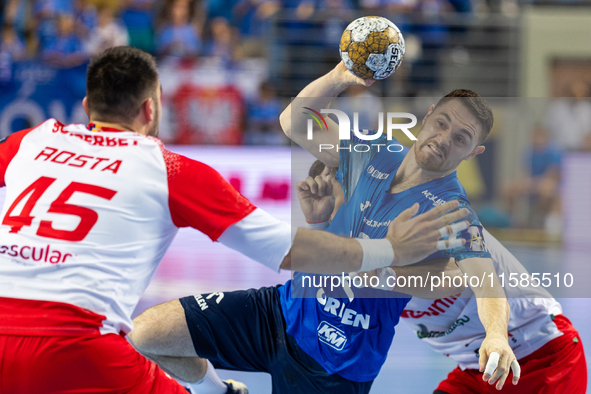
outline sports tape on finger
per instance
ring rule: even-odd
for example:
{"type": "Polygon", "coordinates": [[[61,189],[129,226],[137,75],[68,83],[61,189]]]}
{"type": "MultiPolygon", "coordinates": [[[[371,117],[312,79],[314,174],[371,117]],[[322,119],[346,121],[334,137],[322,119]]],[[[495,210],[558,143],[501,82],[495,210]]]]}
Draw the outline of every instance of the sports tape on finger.
{"type": "Polygon", "coordinates": [[[513,360],[510,366],[513,373],[513,380],[518,379],[520,378],[521,370],[520,366],[517,360],[513,360]]]}
{"type": "Polygon", "coordinates": [[[440,234],[442,237],[446,237],[455,234],[464,230],[468,228],[469,226],[468,222],[464,220],[464,221],[453,223],[452,225],[448,225],[440,228],[439,230],[440,234]]]}
{"type": "Polygon", "coordinates": [[[500,356],[498,352],[492,352],[489,357],[485,368],[484,374],[488,374],[489,376],[493,376],[492,375],[497,368],[500,356]]]}
{"type": "Polygon", "coordinates": [[[437,244],[437,249],[440,250],[444,250],[451,249],[463,246],[462,242],[462,238],[452,238],[454,239],[442,240],[438,241],[437,244]]]}

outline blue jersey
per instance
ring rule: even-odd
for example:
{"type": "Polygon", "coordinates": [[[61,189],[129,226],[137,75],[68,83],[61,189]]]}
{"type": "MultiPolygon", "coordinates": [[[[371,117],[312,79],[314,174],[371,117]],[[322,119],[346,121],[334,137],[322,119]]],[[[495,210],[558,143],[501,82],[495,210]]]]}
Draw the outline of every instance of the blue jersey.
{"type": "MultiPolygon", "coordinates": [[[[375,379],[386,358],[395,333],[395,326],[411,296],[368,288],[344,287],[331,291],[330,286],[318,287],[324,276],[296,273],[293,279],[280,289],[282,309],[288,327],[287,332],[294,337],[301,348],[318,362],[330,373],[336,373],[349,380],[363,382],[375,379]]],[[[346,149],[363,141],[354,140],[341,143],[340,166],[337,176],[343,187],[345,195],[345,202],[336,214],[327,231],[344,236],[358,238],[385,238],[388,226],[393,219],[416,202],[420,204],[419,213],[425,212],[436,206],[453,199],[459,200],[461,205],[470,209],[471,213],[467,219],[472,226],[460,235],[469,240],[466,246],[430,255],[428,259],[454,256],[458,260],[470,257],[491,257],[478,240],[482,229],[477,217],[471,209],[464,189],[454,173],[410,188],[399,193],[388,193],[392,180],[408,151],[395,140],[390,142],[390,151],[382,145],[381,150],[359,154],[346,149]]],[[[381,140],[372,144],[388,142],[381,140]]]]}

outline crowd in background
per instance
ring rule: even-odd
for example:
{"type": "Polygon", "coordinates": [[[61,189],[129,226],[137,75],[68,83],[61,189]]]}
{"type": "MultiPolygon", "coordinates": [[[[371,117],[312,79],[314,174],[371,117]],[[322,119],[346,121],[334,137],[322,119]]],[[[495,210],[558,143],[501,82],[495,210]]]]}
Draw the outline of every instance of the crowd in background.
{"type": "MultiPolygon", "coordinates": [[[[214,60],[217,67],[231,69],[244,58],[268,58],[272,55],[267,40],[272,28],[272,18],[282,12],[292,20],[281,25],[290,30],[288,45],[299,46],[301,22],[316,18],[322,21],[322,36],[317,38],[322,46],[336,47],[352,11],[360,10],[366,14],[386,12],[402,16],[396,24],[405,23],[404,14],[426,18],[453,13],[470,14],[484,11],[510,13],[518,9],[518,0],[210,0],[4,0],[0,6],[1,35],[0,40],[0,82],[12,63],[24,61],[41,62],[60,70],[85,65],[91,57],[113,46],[132,45],[155,55],[160,63],[168,61],[197,62],[203,59],[214,60]]],[[[589,84],[579,81],[572,84],[564,98],[557,98],[549,106],[544,120],[535,127],[529,150],[523,153],[523,166],[512,181],[501,188],[506,213],[514,212],[519,201],[528,201],[529,212],[527,222],[516,224],[545,229],[550,232],[560,232],[560,170],[562,153],[569,150],[591,151],[591,106],[589,84]]],[[[262,80],[256,94],[244,99],[244,145],[282,145],[289,141],[281,134],[278,118],[286,103],[277,93],[277,86],[262,80]]],[[[414,32],[411,24],[404,27],[408,56],[404,62],[412,62],[413,37],[417,37],[424,52],[441,46],[450,30],[435,23],[414,32]]],[[[345,95],[359,98],[367,107],[378,108],[381,100],[362,87],[352,87],[345,95]]],[[[429,72],[430,84],[437,84],[436,75],[429,72]]]]}
{"type": "MultiPolygon", "coordinates": [[[[213,60],[219,68],[231,69],[244,58],[271,56],[267,39],[272,28],[271,19],[280,12],[297,22],[285,23],[289,39],[284,45],[298,47],[302,22],[319,17],[323,20],[321,45],[337,48],[342,32],[351,18],[351,11],[360,10],[367,14],[383,12],[428,17],[440,14],[511,10],[517,0],[492,1],[486,0],[5,0],[0,7],[0,20],[2,24],[0,47],[0,82],[15,61],[35,60],[62,70],[86,64],[91,57],[112,46],[131,45],[152,53],[161,61],[172,59],[183,59],[188,61],[213,60]]],[[[260,95],[246,99],[245,144],[285,144],[286,140],[280,135],[268,135],[269,130],[279,131],[277,119],[281,106],[276,95],[277,87],[261,80],[260,95]]],[[[437,50],[446,37],[446,29],[434,24],[430,28],[415,32],[409,26],[409,47],[414,45],[411,37],[420,37],[424,51],[437,50]]],[[[422,79],[428,88],[439,83],[435,73],[429,73],[430,77],[422,79]]],[[[338,53],[334,50],[329,63],[338,62],[338,53]]],[[[406,62],[413,62],[411,49],[406,62]]]]}
{"type": "Polygon", "coordinates": [[[296,19],[305,20],[313,16],[316,12],[358,10],[434,15],[449,12],[469,13],[475,10],[496,10],[501,4],[508,10],[515,1],[459,0],[5,0],[0,7],[0,19],[3,23],[2,50],[17,58],[40,55],[49,61],[56,61],[56,54],[67,55],[67,59],[57,60],[60,66],[75,64],[86,56],[90,56],[109,46],[127,43],[160,56],[217,56],[230,59],[241,54],[237,53],[240,40],[265,36],[268,32],[270,18],[282,9],[292,13],[296,19]]]}

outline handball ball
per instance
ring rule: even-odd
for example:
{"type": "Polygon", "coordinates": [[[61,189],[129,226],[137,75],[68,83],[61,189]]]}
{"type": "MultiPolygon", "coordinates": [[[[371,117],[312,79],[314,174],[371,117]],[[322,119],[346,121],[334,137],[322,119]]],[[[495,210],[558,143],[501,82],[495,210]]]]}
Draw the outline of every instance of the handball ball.
{"type": "Polygon", "coordinates": [[[339,48],[341,58],[348,70],[358,77],[364,79],[384,79],[390,76],[400,65],[403,59],[405,51],[405,44],[403,36],[397,26],[386,18],[374,16],[358,18],[348,25],[342,35],[339,48]]]}

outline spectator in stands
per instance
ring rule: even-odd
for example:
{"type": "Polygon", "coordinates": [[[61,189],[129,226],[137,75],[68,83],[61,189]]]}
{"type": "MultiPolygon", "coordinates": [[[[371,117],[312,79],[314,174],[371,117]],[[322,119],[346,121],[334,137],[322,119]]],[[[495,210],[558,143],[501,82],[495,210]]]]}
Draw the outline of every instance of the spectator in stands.
{"type": "Polygon", "coordinates": [[[234,7],[237,5],[240,0],[205,0],[205,7],[207,15],[210,20],[220,17],[224,18],[227,20],[232,20],[234,7]]]}
{"type": "Polygon", "coordinates": [[[2,2],[2,15],[0,15],[0,23],[4,24],[5,23],[11,24],[18,33],[24,32],[27,28],[27,22],[29,21],[31,9],[31,5],[29,1],[9,0],[2,2]]]}
{"type": "Polygon", "coordinates": [[[113,8],[108,6],[101,6],[99,9],[98,26],[94,30],[88,43],[88,52],[92,55],[97,55],[107,49],[116,46],[120,46],[129,45],[129,36],[126,28],[121,20],[115,19],[113,8]]]}
{"type": "Polygon", "coordinates": [[[318,3],[318,11],[321,18],[324,19],[324,24],[323,28],[325,37],[324,38],[324,43],[327,48],[338,46],[343,32],[349,23],[352,15],[350,13],[353,8],[350,0],[320,0],[318,3]]]}
{"type": "Polygon", "coordinates": [[[55,0],[38,0],[34,3],[33,12],[34,16],[39,49],[42,51],[52,42],[56,39],[57,34],[57,18],[60,12],[68,13],[67,7],[60,6],[55,0]]]}
{"type": "Polygon", "coordinates": [[[249,57],[268,58],[268,44],[265,39],[271,33],[271,18],[279,11],[281,6],[279,0],[240,0],[233,10],[233,23],[237,28],[241,38],[240,43],[240,57],[249,57]]]}
{"type": "Polygon", "coordinates": [[[74,6],[74,10],[73,14],[76,22],[76,26],[79,36],[86,39],[90,37],[91,32],[95,30],[98,24],[98,15],[97,10],[94,5],[87,0],[75,0],[74,6]]]}
{"type": "Polygon", "coordinates": [[[62,14],[57,18],[58,26],[58,33],[56,38],[43,49],[42,56],[44,60],[54,66],[64,68],[74,67],[82,64],[88,60],[88,55],[84,48],[83,43],[77,34],[75,27],[75,21],[72,14],[62,14]]]}
{"type": "MultiPolygon", "coordinates": [[[[202,30],[206,23],[207,15],[205,9],[204,0],[186,0],[189,11],[189,23],[195,26],[198,32],[198,36],[202,37],[203,32],[202,30]]],[[[170,24],[171,16],[171,10],[176,0],[161,0],[157,2],[156,9],[156,20],[154,25],[155,31],[161,31],[162,29],[170,24]]]]}
{"type": "Polygon", "coordinates": [[[274,87],[268,82],[263,82],[259,89],[259,95],[257,99],[249,103],[247,107],[247,131],[245,135],[245,143],[251,145],[285,145],[289,141],[281,131],[279,120],[279,115],[281,114],[283,105],[277,97],[274,87]]]}
{"type": "Polygon", "coordinates": [[[556,99],[549,105],[546,120],[546,126],[550,132],[551,138],[564,149],[571,150],[579,150],[586,134],[591,133],[591,101],[589,98],[589,86],[587,82],[579,80],[574,82],[569,86],[568,97],[564,97],[556,99]]]}
{"type": "Polygon", "coordinates": [[[0,39],[0,83],[10,81],[12,77],[12,64],[16,61],[22,60],[26,55],[26,47],[23,41],[18,36],[12,25],[6,23],[3,24],[0,39]]]}
{"type": "Polygon", "coordinates": [[[204,55],[215,59],[223,65],[230,65],[234,58],[234,53],[238,40],[237,35],[227,19],[221,17],[217,17],[210,21],[210,27],[211,39],[206,44],[204,52],[204,55]]]}
{"type": "Polygon", "coordinates": [[[196,57],[201,49],[202,44],[196,27],[190,23],[190,5],[188,0],[175,0],[171,5],[169,23],[165,25],[159,33],[157,39],[157,54],[160,56],[171,56],[187,58],[196,57]]]}
{"type": "Polygon", "coordinates": [[[280,10],[280,3],[276,0],[240,0],[235,6],[233,10],[233,20],[235,24],[239,29],[241,36],[246,37],[261,37],[269,33],[270,29],[270,19],[274,14],[280,10]]]}
{"type": "Polygon", "coordinates": [[[27,50],[25,42],[20,38],[12,25],[6,23],[2,25],[2,28],[0,46],[0,52],[4,59],[4,56],[9,56],[11,62],[23,60],[27,54],[27,50]]]}
{"type": "Polygon", "coordinates": [[[153,12],[156,0],[122,0],[122,10],[121,17],[128,31],[130,45],[151,53],[154,53],[154,37],[153,22],[154,24],[153,12]]]}
{"type": "Polygon", "coordinates": [[[519,177],[504,187],[503,194],[511,212],[513,211],[517,198],[526,197],[531,200],[529,225],[536,228],[545,228],[552,232],[558,232],[560,213],[560,194],[559,190],[560,172],[561,152],[551,141],[547,130],[539,126],[533,132],[531,151],[526,155],[527,159],[525,166],[527,174],[519,177]]]}

